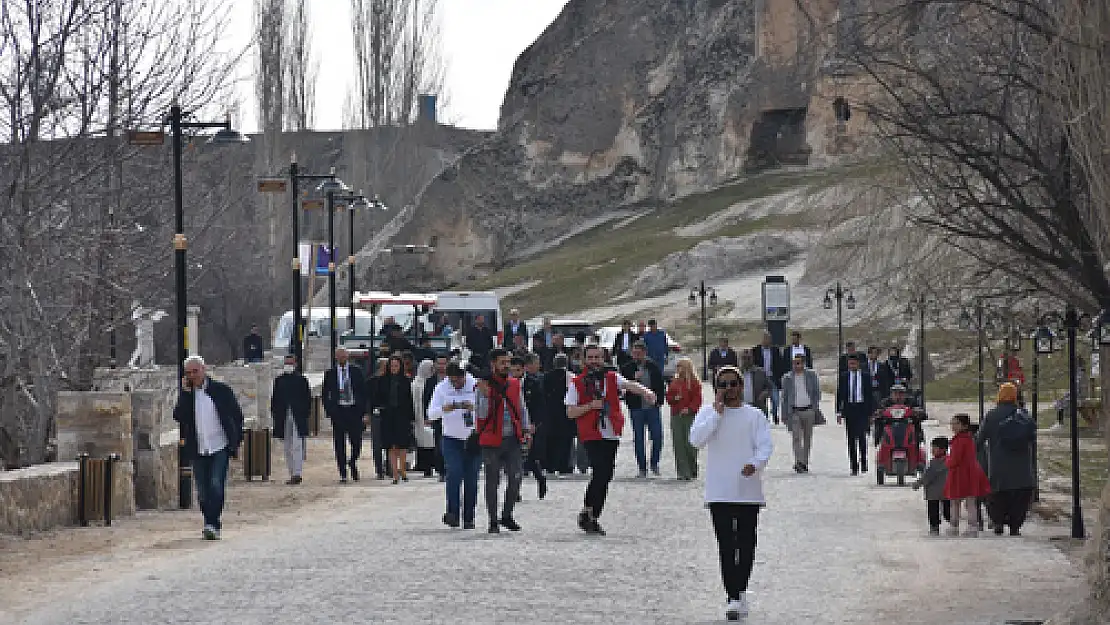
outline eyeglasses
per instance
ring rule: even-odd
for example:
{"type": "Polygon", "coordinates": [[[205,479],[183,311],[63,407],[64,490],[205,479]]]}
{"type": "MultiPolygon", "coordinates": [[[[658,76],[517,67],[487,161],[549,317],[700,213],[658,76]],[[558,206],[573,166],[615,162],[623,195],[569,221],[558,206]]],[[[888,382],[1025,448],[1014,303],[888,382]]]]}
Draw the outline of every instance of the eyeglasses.
{"type": "Polygon", "coordinates": [[[717,382],[717,389],[735,388],[740,386],[741,382],[738,380],[729,380],[727,381],[724,380],[717,382]]]}

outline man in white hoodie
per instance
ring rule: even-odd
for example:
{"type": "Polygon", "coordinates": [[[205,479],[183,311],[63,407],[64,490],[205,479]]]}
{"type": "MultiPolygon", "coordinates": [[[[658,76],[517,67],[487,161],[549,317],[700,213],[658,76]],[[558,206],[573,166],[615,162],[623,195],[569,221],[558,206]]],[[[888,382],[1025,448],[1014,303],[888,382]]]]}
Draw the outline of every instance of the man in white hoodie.
{"type": "Polygon", "coordinates": [[[761,475],[773,452],[770,425],[761,410],[749,404],[743,404],[743,378],[740,370],[728,365],[718,371],[715,383],[715,400],[712,405],[704,405],[699,411],[690,432],[690,444],[706,450],[705,479],[705,500],[709,507],[718,544],[722,578],[727,594],[726,620],[734,621],[746,616],[749,610],[746,592],[754,561],[757,521],[760,508],[765,505],[761,475]]]}

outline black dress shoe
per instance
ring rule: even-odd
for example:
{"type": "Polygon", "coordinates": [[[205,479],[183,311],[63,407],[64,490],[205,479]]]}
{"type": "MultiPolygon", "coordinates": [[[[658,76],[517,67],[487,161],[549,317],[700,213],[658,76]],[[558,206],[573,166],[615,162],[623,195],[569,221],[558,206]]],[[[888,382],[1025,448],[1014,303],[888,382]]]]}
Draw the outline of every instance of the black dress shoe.
{"type": "Polygon", "coordinates": [[[470,521],[464,521],[463,524],[463,529],[467,530],[471,530],[475,529],[475,524],[473,520],[468,520],[470,521]]]}
{"type": "Polygon", "coordinates": [[[543,501],[548,491],[548,487],[546,477],[542,477],[538,482],[538,498],[543,501]]]}
{"type": "Polygon", "coordinates": [[[601,536],[605,536],[606,534],[605,530],[602,528],[596,519],[594,519],[589,522],[589,527],[585,530],[589,534],[601,536]]]}
{"type": "Polygon", "coordinates": [[[353,462],[350,466],[351,477],[353,481],[357,482],[360,478],[358,468],[353,462]]]}
{"type": "Polygon", "coordinates": [[[858,470],[853,469],[852,471],[851,469],[851,476],[858,476],[859,473],[858,470]]]}
{"type": "Polygon", "coordinates": [[[521,531],[521,527],[513,518],[509,517],[503,517],[499,522],[501,526],[511,531],[516,532],[521,531]]]}
{"type": "Polygon", "coordinates": [[[585,510],[579,513],[577,521],[578,527],[584,531],[589,531],[590,523],[591,520],[589,515],[585,510]]]}
{"type": "Polygon", "coordinates": [[[488,533],[493,534],[500,533],[500,529],[499,525],[497,521],[491,521],[488,527],[488,533]]]}
{"type": "Polygon", "coordinates": [[[454,515],[449,513],[445,513],[442,518],[442,522],[446,525],[453,528],[459,528],[459,521],[458,517],[454,515]]]}

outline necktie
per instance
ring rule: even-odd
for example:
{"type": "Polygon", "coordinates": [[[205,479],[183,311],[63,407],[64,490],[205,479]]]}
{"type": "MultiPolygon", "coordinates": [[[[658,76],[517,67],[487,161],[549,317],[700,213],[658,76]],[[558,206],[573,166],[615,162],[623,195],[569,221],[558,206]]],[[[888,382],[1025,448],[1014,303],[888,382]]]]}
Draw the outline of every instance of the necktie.
{"type": "Polygon", "coordinates": [[[860,399],[859,397],[858,382],[858,372],[853,372],[852,377],[852,395],[854,403],[859,403],[860,399]]]}

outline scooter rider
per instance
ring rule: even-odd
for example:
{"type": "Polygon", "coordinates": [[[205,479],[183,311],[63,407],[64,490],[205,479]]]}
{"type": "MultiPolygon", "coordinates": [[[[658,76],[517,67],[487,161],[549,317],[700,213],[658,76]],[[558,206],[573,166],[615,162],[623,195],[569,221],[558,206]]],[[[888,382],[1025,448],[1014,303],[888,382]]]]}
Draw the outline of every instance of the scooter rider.
{"type": "MultiPolygon", "coordinates": [[[[919,412],[920,408],[915,399],[906,395],[906,386],[900,383],[896,383],[891,388],[891,396],[883,401],[880,408],[877,412],[877,416],[881,416],[882,412],[893,406],[904,406],[908,408],[914,409],[914,412],[919,412]]],[[[913,419],[916,437],[918,441],[924,441],[924,434],[920,419],[913,419]]],[[[875,447],[880,445],[882,434],[882,426],[876,418],[874,431],[875,443],[875,447]]]]}

